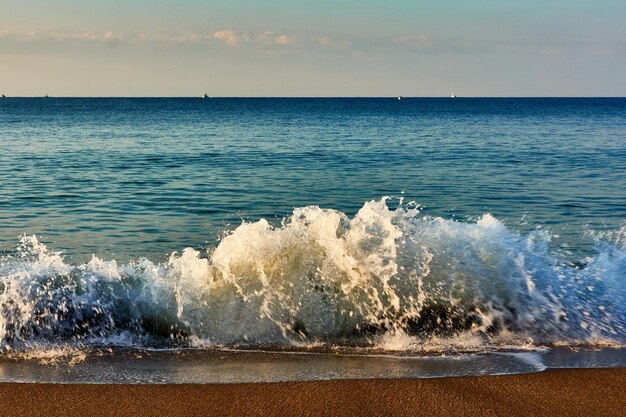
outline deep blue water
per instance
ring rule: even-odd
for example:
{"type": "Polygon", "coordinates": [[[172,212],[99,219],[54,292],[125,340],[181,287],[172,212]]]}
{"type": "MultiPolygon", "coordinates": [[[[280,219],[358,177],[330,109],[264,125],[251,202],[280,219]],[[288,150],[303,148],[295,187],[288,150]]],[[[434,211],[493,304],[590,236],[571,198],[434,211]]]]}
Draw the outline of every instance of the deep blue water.
{"type": "Polygon", "coordinates": [[[10,98],[0,100],[0,242],[4,251],[11,251],[21,234],[37,234],[41,240],[73,257],[86,258],[93,253],[122,260],[144,255],[159,260],[172,251],[188,247],[214,247],[220,231],[239,224],[242,219],[254,220],[263,217],[278,220],[299,206],[318,205],[353,214],[368,200],[401,195],[424,205],[424,214],[466,220],[488,212],[518,231],[548,226],[559,237],[554,240],[584,252],[590,246],[584,230],[616,229],[626,220],[626,99],[491,99],[487,98],[431,99],[235,99],[120,99],[10,98]]]}

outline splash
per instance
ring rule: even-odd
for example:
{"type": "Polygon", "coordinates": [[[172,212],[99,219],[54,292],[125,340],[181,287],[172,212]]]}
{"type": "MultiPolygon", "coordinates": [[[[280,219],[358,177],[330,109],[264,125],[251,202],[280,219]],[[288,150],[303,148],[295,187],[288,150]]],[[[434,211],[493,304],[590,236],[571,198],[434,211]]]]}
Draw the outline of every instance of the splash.
{"type": "Polygon", "coordinates": [[[422,216],[415,205],[402,205],[392,211],[385,200],[367,202],[352,219],[339,211],[310,206],[296,209],[278,228],[264,220],[240,225],[207,254],[188,248],[159,264],[143,258],[121,265],[95,257],[80,266],[66,263],[61,253],[50,250],[34,236],[23,237],[15,254],[0,261],[0,348],[7,351],[26,351],[37,346],[118,346],[169,347],[258,346],[301,347],[322,345],[408,351],[476,350],[561,344],[612,344],[620,346],[626,342],[626,247],[623,238],[598,243],[596,255],[585,260],[585,267],[575,266],[549,250],[550,233],[541,230],[526,235],[513,232],[488,213],[472,224],[422,216]]]}

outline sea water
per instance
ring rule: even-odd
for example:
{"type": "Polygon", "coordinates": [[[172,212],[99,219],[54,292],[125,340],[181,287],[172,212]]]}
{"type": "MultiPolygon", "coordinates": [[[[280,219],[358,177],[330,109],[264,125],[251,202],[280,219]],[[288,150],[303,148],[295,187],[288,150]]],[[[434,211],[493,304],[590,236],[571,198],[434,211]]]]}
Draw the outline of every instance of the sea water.
{"type": "Polygon", "coordinates": [[[141,359],[138,368],[155,370],[138,379],[153,382],[191,349],[194,365],[228,352],[232,380],[240,380],[244,363],[276,370],[268,380],[299,379],[276,371],[284,361],[307,368],[314,353],[315,363],[337,377],[358,376],[349,364],[366,363],[365,375],[376,376],[383,360],[400,364],[396,376],[429,376],[537,370],[552,366],[543,353],[547,349],[553,357],[565,347],[589,352],[611,348],[608,362],[589,355],[577,358],[576,366],[624,366],[626,338],[626,99],[225,99],[11,99],[0,99],[0,350],[2,375],[12,375],[11,366],[27,366],[33,380],[56,380],[43,363],[68,363],[81,381],[79,367],[113,363],[131,352],[161,352],[141,359]],[[438,372],[441,356],[454,357],[452,368],[438,372]]]}

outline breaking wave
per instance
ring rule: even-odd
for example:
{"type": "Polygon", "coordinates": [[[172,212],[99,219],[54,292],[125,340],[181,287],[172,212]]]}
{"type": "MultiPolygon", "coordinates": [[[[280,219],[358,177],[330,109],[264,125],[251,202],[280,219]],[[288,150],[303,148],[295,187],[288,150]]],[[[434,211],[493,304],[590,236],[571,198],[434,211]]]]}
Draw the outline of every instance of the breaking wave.
{"type": "Polygon", "coordinates": [[[615,232],[618,238],[598,242],[595,255],[576,265],[549,249],[550,234],[544,230],[520,235],[487,213],[474,223],[421,216],[416,205],[404,204],[392,211],[385,200],[367,202],[354,217],[314,206],[299,208],[278,227],[264,220],[240,225],[205,254],[188,248],[159,264],[143,258],[122,265],[95,257],[85,264],[67,264],[60,252],[51,251],[34,236],[24,236],[14,254],[0,260],[0,350],[22,352],[37,347],[124,345],[150,347],[276,346],[280,347],[333,346],[411,351],[521,347],[561,344],[622,344],[626,343],[626,230],[615,232]]]}

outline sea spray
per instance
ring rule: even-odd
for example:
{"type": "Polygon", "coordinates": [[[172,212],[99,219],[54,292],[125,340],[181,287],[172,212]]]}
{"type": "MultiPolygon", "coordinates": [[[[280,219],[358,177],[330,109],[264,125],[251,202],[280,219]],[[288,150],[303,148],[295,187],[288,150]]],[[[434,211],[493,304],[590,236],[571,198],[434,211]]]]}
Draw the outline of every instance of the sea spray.
{"type": "Polygon", "coordinates": [[[144,258],[123,265],[94,256],[88,263],[76,265],[66,263],[61,253],[50,250],[34,236],[23,236],[15,253],[0,261],[0,347],[5,351],[26,351],[38,346],[48,349],[68,346],[119,345],[148,347],[223,346],[265,346],[296,347],[317,345],[415,351],[475,350],[560,344],[626,344],[626,248],[622,233],[608,241],[599,241],[595,255],[576,265],[549,249],[550,233],[539,230],[525,235],[512,231],[488,213],[471,223],[422,216],[416,206],[403,204],[392,210],[385,199],[366,202],[352,219],[339,211],[310,206],[298,208],[278,227],[264,220],[242,224],[222,239],[218,246],[204,254],[189,248],[171,255],[166,262],[156,263],[144,258]]]}

